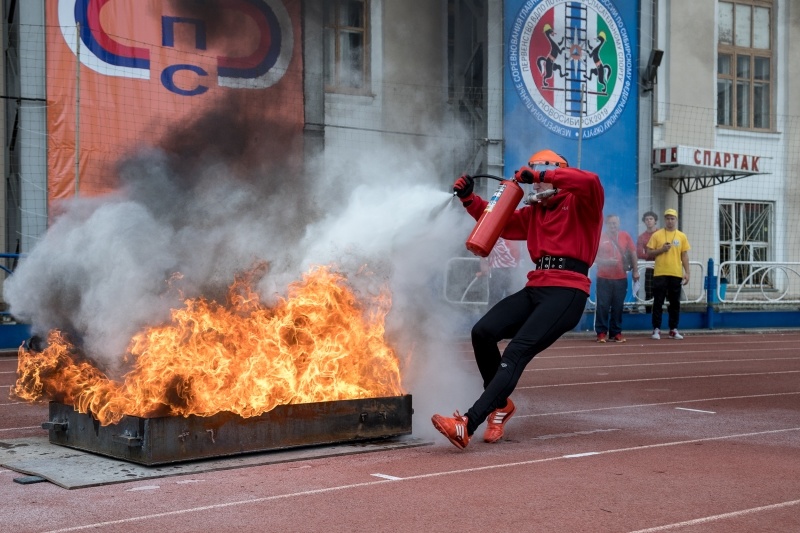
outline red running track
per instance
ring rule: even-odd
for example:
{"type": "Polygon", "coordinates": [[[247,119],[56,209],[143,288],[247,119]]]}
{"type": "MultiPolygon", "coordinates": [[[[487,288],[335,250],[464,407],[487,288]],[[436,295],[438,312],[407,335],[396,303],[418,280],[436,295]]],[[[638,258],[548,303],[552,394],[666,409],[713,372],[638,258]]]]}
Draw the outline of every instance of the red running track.
{"type": "MultiPolygon", "coordinates": [[[[11,481],[20,474],[0,468],[0,530],[17,533],[55,531],[168,531],[172,533],[205,531],[346,532],[690,532],[800,532],[800,332],[722,334],[696,333],[681,341],[651,341],[647,336],[630,336],[628,343],[597,345],[589,335],[562,339],[530,364],[513,396],[518,407],[502,442],[484,444],[481,427],[467,449],[461,452],[427,427],[431,413],[415,405],[415,429],[422,418],[422,437],[436,442],[429,446],[138,481],[68,491],[50,483],[23,485],[11,481]]],[[[0,440],[40,435],[47,408],[6,401],[8,388],[15,378],[16,356],[0,357],[0,440]]],[[[454,349],[468,371],[474,372],[469,344],[460,342],[454,349]]],[[[467,406],[437,405],[439,411],[467,406]]]]}

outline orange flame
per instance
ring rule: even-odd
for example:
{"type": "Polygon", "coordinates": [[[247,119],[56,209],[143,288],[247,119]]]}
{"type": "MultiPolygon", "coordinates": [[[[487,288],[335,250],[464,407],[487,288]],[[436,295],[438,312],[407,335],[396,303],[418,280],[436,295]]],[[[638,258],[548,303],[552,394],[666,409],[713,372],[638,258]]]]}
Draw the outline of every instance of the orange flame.
{"type": "Polygon", "coordinates": [[[171,324],[144,330],[132,338],[125,359],[134,364],[121,383],[112,380],[82,358],[59,331],[50,332],[47,348],[41,352],[19,349],[18,379],[10,394],[26,401],[54,400],[74,406],[80,413],[90,413],[103,425],[118,423],[124,414],[142,417],[188,415],[209,416],[226,410],[244,417],[257,416],[279,405],[402,395],[399,359],[384,339],[384,322],[392,301],[386,288],[370,304],[368,313],[345,282],[344,276],[320,266],[289,286],[288,296],[271,309],[263,306],[251,288],[256,270],[238,279],[230,286],[227,307],[203,298],[185,300],[183,308],[173,310],[171,324]]]}

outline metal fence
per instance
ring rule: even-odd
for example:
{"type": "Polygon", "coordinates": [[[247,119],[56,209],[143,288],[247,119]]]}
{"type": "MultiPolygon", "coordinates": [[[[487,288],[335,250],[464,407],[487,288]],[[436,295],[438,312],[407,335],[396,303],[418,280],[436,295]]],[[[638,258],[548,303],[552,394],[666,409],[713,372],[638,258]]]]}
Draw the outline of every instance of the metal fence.
{"type": "Polygon", "coordinates": [[[800,303],[800,263],[796,262],[731,261],[724,261],[719,266],[720,280],[713,292],[717,302],[722,305],[729,306],[743,306],[776,307],[800,303]],[[741,280],[735,285],[728,284],[726,274],[737,272],[736,279],[741,280]]]}
{"type": "MultiPolygon", "coordinates": [[[[800,262],[724,261],[716,269],[712,260],[707,264],[697,261],[690,261],[690,283],[682,289],[681,304],[703,304],[707,303],[730,307],[767,309],[800,304],[800,262]],[[725,274],[735,270],[738,274],[737,279],[742,280],[736,285],[728,284],[725,274]],[[708,271],[712,273],[709,280],[708,271]]],[[[486,276],[477,275],[480,271],[480,259],[476,257],[454,257],[447,262],[444,279],[444,297],[447,302],[468,307],[485,306],[488,302],[488,286],[486,276]]],[[[652,298],[646,298],[644,282],[646,269],[653,267],[654,261],[638,261],[640,280],[639,288],[635,293],[630,289],[624,306],[629,310],[652,304],[652,298]]],[[[592,293],[587,303],[587,309],[594,309],[596,302],[592,293]]]]}

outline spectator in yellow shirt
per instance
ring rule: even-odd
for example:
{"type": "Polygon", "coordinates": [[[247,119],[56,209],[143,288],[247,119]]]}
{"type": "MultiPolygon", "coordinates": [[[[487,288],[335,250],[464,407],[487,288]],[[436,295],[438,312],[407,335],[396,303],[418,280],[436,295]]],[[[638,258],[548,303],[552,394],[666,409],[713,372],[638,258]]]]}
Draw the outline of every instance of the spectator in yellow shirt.
{"type": "Polygon", "coordinates": [[[653,277],[652,339],[659,340],[662,317],[662,308],[665,298],[669,301],[668,312],[669,338],[676,340],[684,339],[677,329],[680,315],[680,299],[682,285],[688,284],[690,275],[688,252],[691,248],[686,235],[677,229],[678,212],[674,209],[667,209],[664,213],[664,221],[665,227],[653,233],[647,244],[647,258],[655,261],[653,277]]]}

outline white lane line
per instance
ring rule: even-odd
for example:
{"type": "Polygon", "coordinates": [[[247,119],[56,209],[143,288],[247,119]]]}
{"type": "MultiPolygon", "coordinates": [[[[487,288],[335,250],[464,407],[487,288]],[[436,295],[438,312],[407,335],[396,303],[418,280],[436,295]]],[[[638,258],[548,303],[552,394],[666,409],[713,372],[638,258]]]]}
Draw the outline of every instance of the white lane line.
{"type": "Polygon", "coordinates": [[[644,382],[693,379],[703,379],[733,377],[741,377],[770,375],[793,374],[800,373],[800,369],[799,370],[783,371],[750,373],[725,374],[692,376],[676,376],[653,378],[649,378],[622,380],[614,380],[570,383],[562,383],[546,385],[519,386],[514,390],[577,386],[590,385],[600,385],[625,383],[644,382]]]}
{"type": "Polygon", "coordinates": [[[518,414],[514,417],[519,418],[549,416],[571,414],[577,414],[591,412],[636,408],[662,406],[669,405],[715,401],[746,399],[760,398],[793,395],[799,395],[800,392],[791,392],[787,393],[774,393],[758,395],[734,396],[727,397],[707,398],[692,400],[685,400],[644,404],[636,404],[598,408],[565,411],[545,413],[527,414],[518,414]]]}
{"type": "Polygon", "coordinates": [[[558,434],[550,434],[534,437],[534,439],[543,440],[555,439],[560,438],[567,438],[577,436],[584,436],[598,433],[613,432],[622,430],[617,428],[612,428],[610,429],[600,429],[583,431],[566,433],[558,434]]]}
{"type": "Polygon", "coordinates": [[[586,453],[571,454],[561,456],[564,458],[577,458],[597,455],[601,452],[584,452],[586,453]]]}
{"type": "Polygon", "coordinates": [[[393,476],[384,474],[376,473],[370,475],[372,476],[389,480],[394,480],[394,481],[398,480],[402,480],[403,478],[393,476]]]}
{"type": "Polygon", "coordinates": [[[769,505],[741,510],[733,512],[710,516],[687,521],[634,531],[629,533],[653,533],[690,526],[704,524],[720,520],[739,517],[757,513],[759,512],[775,510],[793,506],[800,504],[800,500],[794,500],[775,504],[769,505]]]}
{"type": "MultiPolygon", "coordinates": [[[[679,346],[692,349],[661,350],[655,351],[651,350],[634,352],[610,350],[610,346],[603,347],[600,351],[594,351],[575,354],[576,348],[584,348],[584,346],[567,345],[563,346],[551,346],[544,352],[536,357],[536,359],[556,359],[579,358],[614,357],[635,355],[652,356],[690,354],[695,354],[709,351],[720,352],[720,344],[694,344],[688,345],[682,341],[679,346]],[[560,355],[553,353],[562,350],[569,351],[569,355],[560,355]]],[[[791,343],[794,345],[787,348],[770,348],[770,351],[787,351],[794,352],[797,341],[793,340],[781,341],[747,342],[735,343],[736,347],[753,344],[761,345],[780,343],[791,343]]],[[[470,346],[462,350],[454,350],[454,353],[463,354],[470,356],[468,360],[474,362],[473,351],[470,346]]],[[[752,353],[752,349],[725,348],[724,353],[734,353],[743,352],[748,354],[752,353]]]]}
{"type": "Polygon", "coordinates": [[[540,372],[549,371],[597,369],[637,367],[662,366],[667,366],[697,364],[731,363],[748,362],[782,361],[789,360],[800,360],[800,357],[787,357],[783,358],[764,358],[742,359],[706,360],[692,360],[664,362],[638,363],[631,364],[609,365],[576,366],[566,367],[542,368],[532,368],[524,370],[524,372],[540,372]]]}
{"type": "Polygon", "coordinates": [[[678,407],[674,408],[677,410],[683,410],[688,411],[701,413],[716,414],[716,412],[703,410],[686,408],[678,407]]]}
{"type": "Polygon", "coordinates": [[[150,486],[142,486],[130,489],[127,489],[126,492],[144,491],[149,490],[156,490],[160,489],[160,486],[154,485],[150,486]]]}
{"type": "Polygon", "coordinates": [[[40,426],[30,426],[26,427],[8,428],[4,428],[0,429],[0,432],[5,431],[29,430],[32,429],[44,429],[40,426]]]}
{"type": "MultiPolygon", "coordinates": [[[[569,355],[544,355],[544,353],[536,356],[536,359],[561,359],[572,358],[595,357],[608,357],[631,356],[635,355],[650,356],[693,354],[708,352],[712,351],[719,352],[720,348],[716,345],[698,345],[695,349],[690,349],[655,351],[651,350],[638,352],[620,351],[613,351],[607,350],[604,346],[603,353],[593,352],[574,354],[575,346],[570,347],[573,353],[569,355]],[[710,350],[702,350],[701,347],[706,347],[710,350]]],[[[724,353],[732,353],[743,352],[748,354],[752,353],[753,349],[724,349],[724,353]]],[[[770,352],[785,351],[795,352],[796,346],[784,348],[770,348],[770,352]]],[[[472,350],[466,353],[473,355],[472,350]]],[[[682,347],[687,345],[681,343],[682,347]]],[[[554,349],[551,347],[546,350],[554,349]]]]}
{"type": "MultiPolygon", "coordinates": [[[[59,529],[50,531],[45,533],[64,533],[121,524],[125,524],[158,518],[232,507],[335,492],[353,489],[375,486],[382,484],[424,479],[530,465],[561,460],[563,456],[554,457],[517,462],[491,465],[486,466],[416,475],[402,478],[398,480],[385,480],[364,482],[269,496],[164,512],[59,529]]],[[[631,447],[595,452],[595,455],[602,455],[629,452],[636,452],[648,449],[694,444],[701,442],[775,434],[796,431],[800,431],[800,427],[795,427],[776,430],[720,436],[631,447]]]]}
{"type": "MultiPolygon", "coordinates": [[[[733,336],[731,335],[715,335],[714,342],[710,343],[702,343],[692,342],[691,346],[712,346],[731,345],[740,346],[749,345],[782,344],[789,343],[796,344],[800,338],[796,333],[788,338],[775,338],[775,335],[768,335],[773,340],[735,340],[731,342],[725,342],[726,340],[737,339],[750,338],[750,335],[733,336]]],[[[568,339],[562,338],[559,343],[548,348],[548,350],[573,350],[576,348],[575,344],[567,341],[574,341],[581,346],[584,343],[594,343],[594,335],[587,334],[585,339],[568,339]]],[[[650,345],[657,345],[660,343],[650,343],[649,336],[642,335],[642,336],[629,337],[629,342],[635,345],[640,342],[650,345]]],[[[681,343],[682,346],[690,346],[686,343],[681,343]]],[[[703,338],[708,338],[711,336],[706,336],[703,338]]]]}

